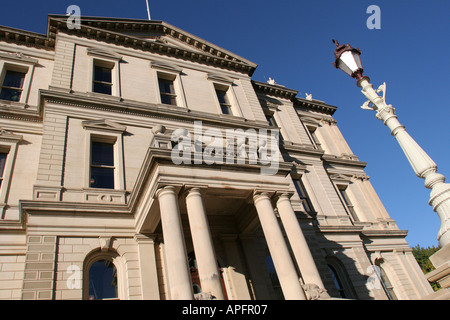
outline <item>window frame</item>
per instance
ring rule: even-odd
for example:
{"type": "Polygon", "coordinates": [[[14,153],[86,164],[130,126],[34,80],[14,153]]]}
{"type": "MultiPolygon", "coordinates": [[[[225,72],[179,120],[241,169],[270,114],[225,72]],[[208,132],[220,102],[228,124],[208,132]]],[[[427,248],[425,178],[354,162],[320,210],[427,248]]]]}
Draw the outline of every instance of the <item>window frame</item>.
{"type": "Polygon", "coordinates": [[[85,169],[84,188],[91,190],[125,190],[125,179],[124,164],[123,137],[126,127],[117,124],[107,120],[101,119],[103,120],[85,121],[82,124],[85,130],[85,169]],[[90,182],[91,175],[92,141],[100,142],[113,143],[114,169],[114,188],[99,188],[91,187],[90,182]]]}
{"type": "Polygon", "coordinates": [[[310,214],[316,213],[310,197],[307,191],[304,183],[302,180],[302,176],[297,176],[299,177],[292,177],[292,180],[298,196],[305,211],[306,212],[310,214]]]}
{"type": "Polygon", "coordinates": [[[229,88],[219,88],[216,84],[215,87],[215,91],[216,95],[222,114],[230,115],[234,116],[232,104],[230,102],[228,96],[228,92],[229,88]],[[222,97],[224,101],[222,103],[222,97]],[[226,112],[223,111],[226,110],[226,112]]]}
{"type": "Polygon", "coordinates": [[[122,60],[122,56],[110,51],[98,48],[87,48],[87,54],[89,59],[90,71],[88,74],[88,92],[95,95],[101,95],[102,97],[106,97],[110,96],[115,97],[121,97],[121,82],[120,63],[122,60]],[[111,95],[94,91],[95,66],[97,65],[101,67],[106,67],[111,69],[111,95]]]}
{"type": "Polygon", "coordinates": [[[99,93],[109,95],[113,95],[113,73],[114,65],[110,64],[106,62],[94,59],[94,63],[93,68],[94,68],[93,72],[93,76],[92,91],[95,93],[99,93]],[[96,80],[96,76],[97,68],[109,69],[111,80],[111,82],[104,81],[100,80],[96,80]],[[111,94],[97,91],[95,91],[96,84],[109,87],[110,93],[111,94]]]}
{"type": "Polygon", "coordinates": [[[357,213],[355,209],[355,206],[350,196],[347,191],[350,184],[335,183],[336,190],[341,201],[347,213],[352,220],[354,222],[358,222],[360,221],[357,213]]]}
{"type": "Polygon", "coordinates": [[[89,272],[92,265],[96,262],[102,260],[110,260],[114,265],[116,269],[117,277],[117,290],[118,300],[123,300],[128,299],[128,295],[127,290],[128,283],[125,272],[125,263],[124,258],[117,254],[115,250],[111,249],[105,250],[99,248],[94,250],[87,255],[83,263],[83,277],[82,284],[83,282],[82,293],[82,300],[89,300],[89,272]]]}
{"type": "Polygon", "coordinates": [[[179,98],[177,94],[177,90],[175,89],[176,83],[175,85],[176,77],[175,75],[166,74],[168,73],[157,72],[158,87],[159,91],[159,95],[160,103],[166,105],[179,106],[178,102],[179,98]],[[160,82],[170,82],[171,90],[171,92],[165,92],[162,90],[160,82]],[[170,101],[175,103],[164,103],[163,100],[163,96],[168,97],[169,97],[170,101]]]}
{"type": "Polygon", "coordinates": [[[18,150],[19,143],[23,140],[23,136],[14,134],[15,133],[4,131],[6,130],[0,130],[0,153],[6,153],[6,159],[3,172],[2,178],[2,182],[0,188],[0,216],[4,215],[3,214],[3,210],[6,205],[11,183],[12,174],[16,159],[18,150]]]}
{"type": "Polygon", "coordinates": [[[399,300],[399,298],[394,285],[391,283],[393,282],[392,277],[389,271],[389,269],[387,273],[386,268],[386,264],[385,260],[383,258],[379,259],[376,259],[375,264],[375,266],[379,268],[379,273],[377,269],[375,272],[385,293],[389,300],[399,300]]]}
{"type": "Polygon", "coordinates": [[[15,71],[24,72],[25,74],[22,89],[21,98],[17,101],[5,100],[1,99],[0,102],[21,107],[27,106],[29,101],[30,91],[32,81],[36,65],[38,64],[38,60],[30,57],[26,57],[21,53],[17,52],[12,54],[0,53],[0,86],[3,86],[4,79],[8,70],[15,71]]]}
{"type": "MultiPolygon", "coordinates": [[[[308,179],[305,173],[306,167],[297,164],[295,167],[295,172],[291,172],[290,176],[294,187],[294,191],[300,201],[301,206],[296,205],[300,208],[295,210],[302,211],[302,209],[309,215],[314,216],[318,214],[317,209],[320,209],[317,199],[313,191],[310,186],[308,179]],[[311,211],[307,211],[303,203],[304,203],[303,199],[298,192],[297,187],[295,180],[299,180],[299,181],[304,192],[307,199],[307,205],[310,207],[311,211]]],[[[296,202],[294,200],[293,204],[296,202]]]]}
{"type": "Polygon", "coordinates": [[[331,277],[336,290],[339,294],[343,293],[345,295],[345,299],[355,299],[357,296],[353,283],[344,266],[341,260],[337,256],[336,258],[336,251],[333,256],[329,255],[325,258],[328,270],[331,277]],[[334,274],[337,278],[338,282],[341,287],[341,290],[337,287],[333,277],[331,271],[334,271],[334,274]]]}
{"type": "Polygon", "coordinates": [[[24,70],[15,70],[8,67],[4,69],[4,73],[2,76],[0,87],[0,99],[13,102],[20,102],[20,100],[23,94],[23,89],[24,83],[28,69],[24,70]],[[14,73],[18,73],[23,75],[23,78],[21,82],[22,82],[20,87],[16,87],[10,86],[5,85],[5,81],[7,76],[9,72],[14,73]],[[21,92],[20,93],[19,98],[18,100],[2,99],[1,99],[1,95],[4,89],[8,90],[21,92]]]}
{"type": "Polygon", "coordinates": [[[181,68],[175,65],[168,63],[160,61],[151,61],[150,66],[154,73],[154,78],[156,79],[154,88],[157,93],[157,103],[162,105],[169,106],[187,108],[188,104],[185,96],[182,78],[183,73],[181,68]],[[160,78],[165,80],[169,80],[173,82],[173,87],[174,93],[171,94],[175,97],[176,105],[170,104],[166,104],[162,102],[161,96],[161,92],[159,84],[159,80],[160,78]]]}
{"type": "MultiPolygon", "coordinates": [[[[116,179],[117,167],[115,147],[116,143],[116,137],[104,136],[99,136],[95,134],[91,135],[90,148],[90,166],[89,173],[90,171],[89,177],[90,181],[89,182],[89,188],[100,189],[116,189],[116,179]],[[104,187],[98,187],[92,186],[92,175],[93,168],[101,169],[113,169],[112,174],[113,184],[112,188],[104,187]],[[102,163],[100,164],[93,164],[93,153],[94,147],[93,147],[95,143],[100,143],[108,145],[112,148],[112,165],[102,163]]],[[[101,171],[107,171],[103,170],[101,171]]]]}
{"type": "Polygon", "coordinates": [[[235,84],[233,79],[227,77],[219,74],[211,74],[211,73],[207,75],[207,79],[210,81],[211,91],[214,97],[214,102],[216,109],[220,115],[238,117],[243,117],[243,116],[238,100],[234,91],[235,84]],[[231,114],[227,114],[223,113],[222,107],[217,94],[218,90],[226,92],[225,96],[228,103],[226,104],[229,108],[231,110],[231,114]]]}

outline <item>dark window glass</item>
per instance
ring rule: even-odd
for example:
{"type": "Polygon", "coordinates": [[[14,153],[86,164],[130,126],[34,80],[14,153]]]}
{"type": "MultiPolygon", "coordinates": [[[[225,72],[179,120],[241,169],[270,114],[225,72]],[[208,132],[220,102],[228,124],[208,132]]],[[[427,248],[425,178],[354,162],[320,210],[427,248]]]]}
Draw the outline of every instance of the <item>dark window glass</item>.
{"type": "Polygon", "coordinates": [[[99,260],[92,264],[89,270],[89,299],[111,299],[118,298],[117,289],[117,274],[116,269],[112,261],[108,260],[99,260]]]}
{"type": "Polygon", "coordinates": [[[340,279],[335,269],[330,265],[328,265],[328,268],[333,280],[340,297],[341,298],[346,298],[346,296],[344,288],[340,279]]]}
{"type": "Polygon", "coordinates": [[[1,187],[3,180],[4,176],[3,178],[4,171],[7,155],[7,153],[0,153],[0,187],[1,187]]]}
{"type": "Polygon", "coordinates": [[[161,100],[161,103],[165,104],[176,105],[176,95],[175,93],[173,81],[171,80],[159,78],[158,80],[159,84],[161,100]]]}
{"type": "Polygon", "coordinates": [[[92,165],[101,165],[114,166],[113,144],[109,143],[99,142],[94,142],[96,141],[92,142],[92,159],[91,161],[92,165]]]}
{"type": "Polygon", "coordinates": [[[3,82],[0,94],[0,99],[12,101],[19,101],[21,96],[23,84],[25,76],[25,73],[15,71],[7,70],[3,82]]]}
{"type": "Polygon", "coordinates": [[[106,94],[111,95],[112,93],[112,72],[111,68],[99,66],[97,65],[95,66],[94,67],[94,77],[93,90],[94,92],[106,94]]]}
{"type": "Polygon", "coordinates": [[[385,271],[381,266],[380,263],[375,264],[377,265],[379,269],[377,270],[376,271],[379,278],[384,288],[387,295],[390,300],[397,300],[397,297],[394,291],[394,289],[385,271]]]}
{"type": "Polygon", "coordinates": [[[94,140],[91,144],[91,168],[90,187],[95,188],[103,188],[114,189],[114,145],[110,143],[96,142],[94,140]]]}
{"type": "Polygon", "coordinates": [[[351,217],[355,220],[353,221],[359,221],[359,220],[356,214],[354,207],[350,201],[350,200],[345,189],[343,188],[339,188],[340,193],[345,205],[349,212],[351,217]]]}
{"type": "Polygon", "coordinates": [[[313,210],[313,208],[310,200],[308,195],[307,194],[304,186],[301,180],[299,179],[294,179],[293,182],[300,199],[301,199],[302,203],[304,207],[307,212],[312,212],[313,210]]]}

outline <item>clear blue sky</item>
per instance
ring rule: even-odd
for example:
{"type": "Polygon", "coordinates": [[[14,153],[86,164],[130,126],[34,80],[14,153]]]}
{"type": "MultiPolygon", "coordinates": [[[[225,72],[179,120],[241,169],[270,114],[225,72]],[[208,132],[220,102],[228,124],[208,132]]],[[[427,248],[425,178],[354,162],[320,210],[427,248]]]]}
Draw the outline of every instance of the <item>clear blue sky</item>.
{"type": "MultiPolygon", "coordinates": [[[[387,82],[387,102],[395,107],[401,123],[438,165],[438,171],[450,179],[449,146],[450,129],[449,122],[450,116],[448,95],[450,91],[450,36],[450,0],[340,0],[316,0],[312,1],[290,0],[271,1],[263,0],[149,0],[152,20],[162,20],[224,48],[258,64],[253,80],[266,81],[270,76],[280,84],[299,91],[299,96],[303,98],[306,91],[316,98],[338,107],[335,117],[344,136],[355,154],[363,161],[368,162],[366,172],[389,213],[401,229],[410,230],[407,239],[412,247],[418,244],[425,246],[436,245],[440,220],[428,204],[429,190],[425,188],[422,179],[417,178],[396,141],[373,112],[359,109],[365,100],[354,80],[332,66],[334,46],[331,38],[361,48],[365,74],[370,77],[375,87],[387,82]],[[366,12],[368,5],[378,5],[381,10],[381,29],[368,30],[366,23],[369,16],[366,12]]],[[[46,1],[23,0],[19,1],[4,1],[0,14],[0,24],[45,34],[47,14],[65,14],[67,6],[74,4],[80,6],[82,15],[147,19],[145,0],[56,0],[46,1]]]]}

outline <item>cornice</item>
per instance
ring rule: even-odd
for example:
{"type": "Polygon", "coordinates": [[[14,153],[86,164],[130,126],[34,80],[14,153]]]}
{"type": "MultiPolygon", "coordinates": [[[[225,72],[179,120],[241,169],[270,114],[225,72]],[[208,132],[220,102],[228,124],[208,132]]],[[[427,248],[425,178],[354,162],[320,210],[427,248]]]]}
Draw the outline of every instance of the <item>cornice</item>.
{"type": "Polygon", "coordinates": [[[356,160],[340,157],[333,155],[324,154],[322,157],[322,158],[325,162],[337,164],[347,165],[352,166],[361,167],[363,168],[367,166],[367,162],[363,162],[358,160],[356,160]]]}
{"type": "Polygon", "coordinates": [[[0,41],[4,41],[10,43],[21,43],[27,46],[43,49],[50,50],[54,50],[55,38],[50,36],[36,33],[14,28],[4,26],[0,26],[0,41]]]}
{"type": "Polygon", "coordinates": [[[361,232],[361,236],[364,237],[368,238],[383,237],[399,237],[403,238],[407,236],[408,232],[407,230],[392,230],[384,229],[382,230],[364,230],[361,232]]]}
{"type": "Polygon", "coordinates": [[[210,43],[162,21],[150,20],[124,19],[89,17],[81,17],[80,29],[68,29],[66,22],[67,16],[55,15],[49,15],[47,32],[49,38],[56,38],[56,33],[61,32],[93,39],[98,41],[112,43],[123,46],[136,48],[140,50],[153,52],[181,59],[193,61],[204,64],[212,65],[233,70],[251,76],[255,70],[257,65],[232,53],[210,43]],[[183,48],[169,44],[160,37],[167,36],[187,44],[193,49],[183,48]],[[160,35],[147,38],[140,37],[136,35],[128,34],[131,32],[155,32],[160,35]]]}
{"type": "Polygon", "coordinates": [[[46,35],[0,25],[0,41],[24,45],[54,51],[57,34],[61,32],[93,39],[103,42],[107,42],[148,51],[205,64],[212,65],[246,74],[251,76],[258,65],[252,62],[202,39],[175,27],[163,21],[114,18],[90,17],[81,17],[80,28],[76,29],[68,29],[66,21],[69,16],[61,15],[48,15],[46,35]],[[182,42],[187,45],[187,49],[172,45],[163,40],[161,36],[166,36],[182,42]],[[145,38],[126,33],[146,32],[156,32],[156,36],[145,38]]]}
{"type": "Polygon", "coordinates": [[[337,109],[337,107],[325,103],[317,100],[308,100],[301,98],[296,97],[294,101],[294,107],[299,108],[303,108],[326,114],[332,116],[337,109]]]}
{"type": "Polygon", "coordinates": [[[298,91],[291,89],[289,89],[283,86],[278,85],[274,85],[253,80],[252,82],[254,89],[258,92],[260,92],[278,97],[283,98],[290,100],[293,100],[296,96],[298,92],[298,91]]]}

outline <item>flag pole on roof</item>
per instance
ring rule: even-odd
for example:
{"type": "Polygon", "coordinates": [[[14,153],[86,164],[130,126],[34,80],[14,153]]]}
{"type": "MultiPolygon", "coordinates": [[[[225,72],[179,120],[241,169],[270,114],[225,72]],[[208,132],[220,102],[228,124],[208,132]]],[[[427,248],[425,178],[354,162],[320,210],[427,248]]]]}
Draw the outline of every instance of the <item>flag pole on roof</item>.
{"type": "Polygon", "coordinates": [[[147,11],[148,15],[148,20],[151,20],[150,12],[149,7],[148,0],[146,0],[147,11]]]}

